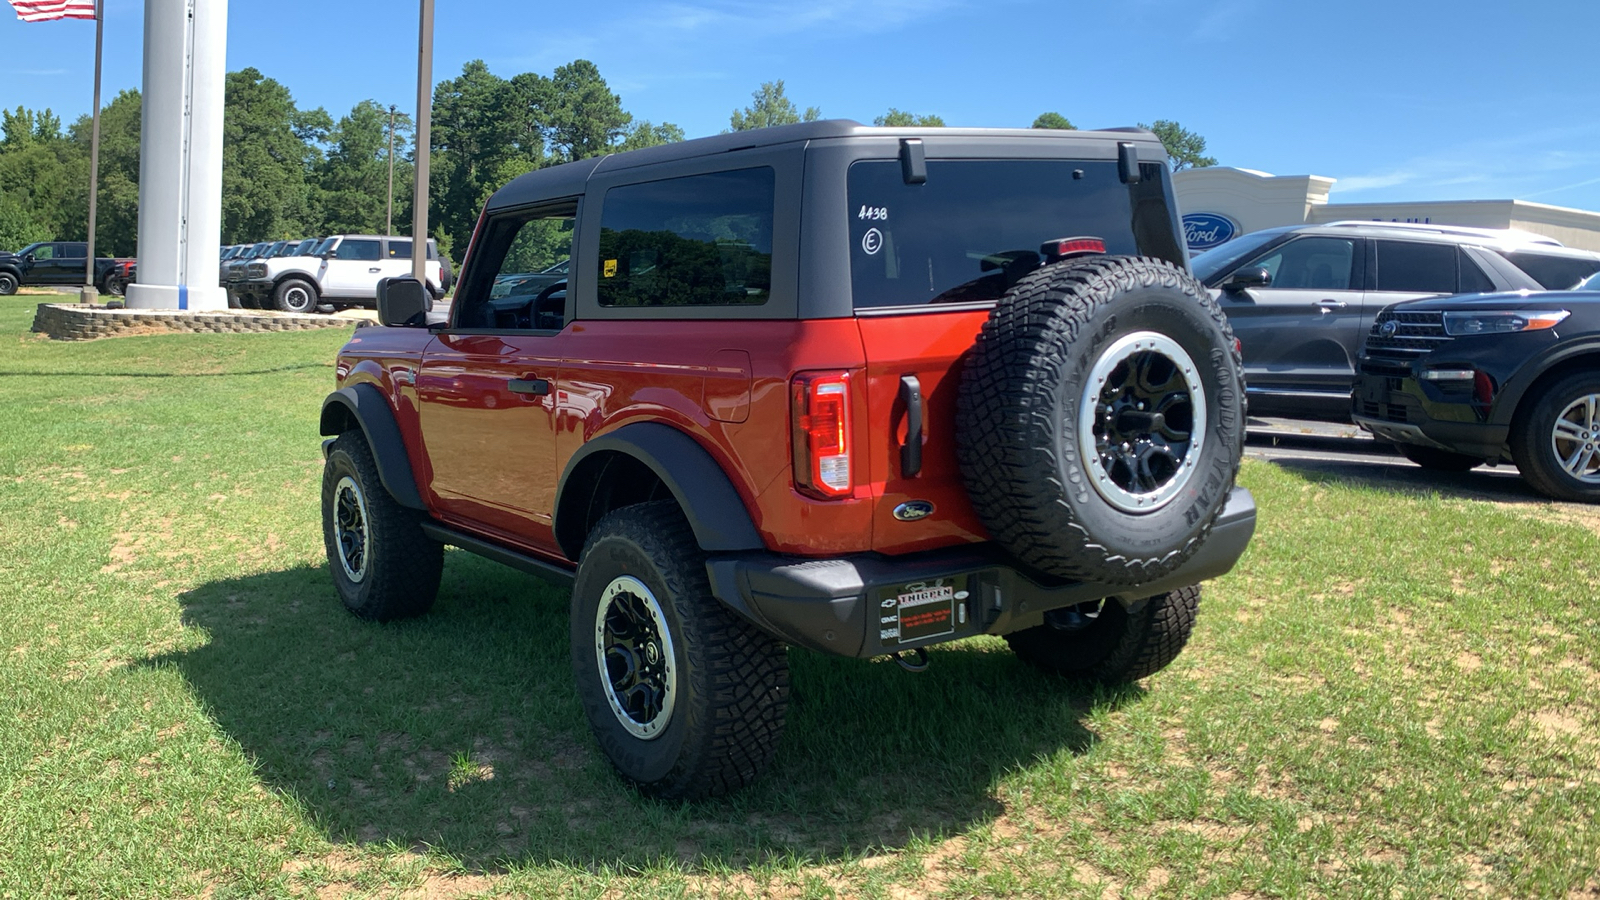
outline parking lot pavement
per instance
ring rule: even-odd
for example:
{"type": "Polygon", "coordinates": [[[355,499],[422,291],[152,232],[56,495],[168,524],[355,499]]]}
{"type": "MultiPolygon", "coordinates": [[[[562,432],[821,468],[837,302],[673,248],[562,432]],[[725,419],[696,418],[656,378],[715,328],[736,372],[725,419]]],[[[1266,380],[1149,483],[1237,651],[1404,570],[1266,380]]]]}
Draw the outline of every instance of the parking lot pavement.
{"type": "Polygon", "coordinates": [[[1513,464],[1482,465],[1466,473],[1457,474],[1428,471],[1402,457],[1389,442],[1378,440],[1353,425],[1251,417],[1248,421],[1245,457],[1266,461],[1292,471],[1341,479],[1390,490],[1429,491],[1466,498],[1505,503],[1551,503],[1522,480],[1513,464]]]}

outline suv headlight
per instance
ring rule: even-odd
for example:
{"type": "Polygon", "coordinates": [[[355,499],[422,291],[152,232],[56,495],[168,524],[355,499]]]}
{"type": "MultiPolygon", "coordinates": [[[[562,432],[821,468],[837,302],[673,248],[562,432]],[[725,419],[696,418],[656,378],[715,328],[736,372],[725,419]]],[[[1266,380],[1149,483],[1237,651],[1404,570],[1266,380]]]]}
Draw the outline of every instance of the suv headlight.
{"type": "Polygon", "coordinates": [[[263,278],[267,276],[267,265],[259,263],[251,263],[246,267],[247,276],[253,278],[263,278]]]}
{"type": "Polygon", "coordinates": [[[1563,310],[1530,311],[1524,310],[1496,310],[1492,311],[1462,311],[1444,312],[1443,317],[1444,329],[1449,336],[1460,336],[1522,332],[1553,328],[1570,315],[1570,311],[1563,310]]]}

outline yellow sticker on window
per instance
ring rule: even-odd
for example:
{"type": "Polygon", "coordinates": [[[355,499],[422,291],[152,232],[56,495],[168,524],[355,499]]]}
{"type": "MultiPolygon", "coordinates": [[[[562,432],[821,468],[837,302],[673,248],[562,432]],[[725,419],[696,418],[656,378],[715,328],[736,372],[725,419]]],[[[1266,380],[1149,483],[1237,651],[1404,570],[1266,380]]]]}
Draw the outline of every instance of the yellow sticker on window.
{"type": "Polygon", "coordinates": [[[614,259],[608,259],[603,262],[603,276],[607,278],[616,277],[618,266],[618,260],[614,259]]]}

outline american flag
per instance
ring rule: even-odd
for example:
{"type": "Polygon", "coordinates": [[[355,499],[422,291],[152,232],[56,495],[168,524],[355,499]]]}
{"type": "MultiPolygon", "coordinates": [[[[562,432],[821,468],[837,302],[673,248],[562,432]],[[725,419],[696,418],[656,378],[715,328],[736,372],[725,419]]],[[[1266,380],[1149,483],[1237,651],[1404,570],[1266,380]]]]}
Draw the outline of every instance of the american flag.
{"type": "Polygon", "coordinates": [[[19,19],[26,22],[47,21],[67,18],[92,20],[96,18],[96,0],[9,0],[10,4],[15,10],[19,19]]]}

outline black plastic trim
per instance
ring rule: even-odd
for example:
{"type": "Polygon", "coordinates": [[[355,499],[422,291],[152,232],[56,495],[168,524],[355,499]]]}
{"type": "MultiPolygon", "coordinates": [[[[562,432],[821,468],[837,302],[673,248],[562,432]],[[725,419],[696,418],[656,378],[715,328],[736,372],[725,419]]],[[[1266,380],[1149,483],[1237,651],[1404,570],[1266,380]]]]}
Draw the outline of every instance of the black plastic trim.
{"type": "Polygon", "coordinates": [[[1006,634],[1042,623],[1044,614],[1052,609],[1110,597],[1132,608],[1148,598],[1223,575],[1235,566],[1253,535],[1256,519],[1254,500],[1246,489],[1235,487],[1204,545],[1187,563],[1163,579],[1131,587],[1088,583],[1057,582],[1027,573],[993,544],[975,544],[898,557],[870,553],[832,559],[806,559],[765,552],[714,555],[706,565],[713,595],[767,633],[793,644],[836,655],[863,658],[956,640],[978,634],[1006,634]],[[906,642],[885,643],[881,638],[874,594],[879,588],[955,576],[968,576],[976,589],[966,601],[968,613],[952,633],[906,642]]]}
{"type": "Polygon", "coordinates": [[[594,455],[607,452],[620,453],[643,463],[667,486],[688,520],[701,548],[709,552],[756,550],[765,546],[737,490],[713,457],[695,439],[670,426],[649,422],[631,424],[586,442],[568,461],[558,489],[553,526],[558,543],[569,558],[576,559],[587,536],[571,520],[582,517],[585,510],[567,492],[573,476],[594,455]]]}
{"type": "Polygon", "coordinates": [[[573,570],[450,528],[430,519],[422,523],[422,530],[429,536],[443,543],[458,547],[474,554],[528,573],[562,587],[570,588],[576,578],[573,570]]]}
{"type": "Polygon", "coordinates": [[[380,390],[371,384],[363,383],[333,391],[324,401],[320,421],[320,433],[325,436],[339,434],[344,430],[339,423],[341,415],[347,415],[360,426],[376,461],[381,480],[395,501],[408,508],[422,510],[426,508],[416,485],[403,439],[388,402],[380,390]]]}

